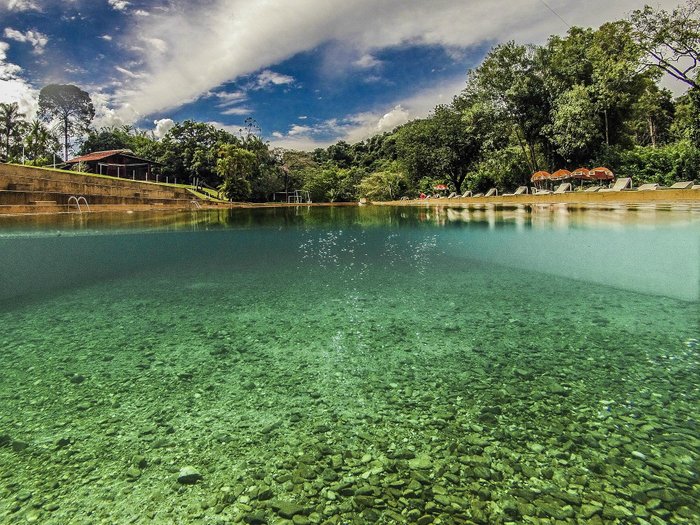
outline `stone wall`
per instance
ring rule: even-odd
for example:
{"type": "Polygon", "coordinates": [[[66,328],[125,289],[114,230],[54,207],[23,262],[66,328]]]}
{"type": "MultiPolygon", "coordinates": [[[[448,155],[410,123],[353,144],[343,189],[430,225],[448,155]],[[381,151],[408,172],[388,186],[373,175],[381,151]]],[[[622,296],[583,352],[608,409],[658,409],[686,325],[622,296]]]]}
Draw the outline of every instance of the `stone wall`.
{"type": "Polygon", "coordinates": [[[164,204],[182,205],[196,198],[185,189],[149,182],[103,177],[86,174],[8,164],[0,164],[0,205],[29,205],[53,203],[60,206],[67,205],[71,196],[84,196],[90,204],[164,204]]]}

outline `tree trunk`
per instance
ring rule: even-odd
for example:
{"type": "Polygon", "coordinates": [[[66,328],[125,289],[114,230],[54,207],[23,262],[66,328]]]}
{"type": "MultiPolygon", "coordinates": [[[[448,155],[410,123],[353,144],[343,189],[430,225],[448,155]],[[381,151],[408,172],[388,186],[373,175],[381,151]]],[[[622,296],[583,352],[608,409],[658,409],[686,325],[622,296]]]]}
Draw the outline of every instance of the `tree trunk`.
{"type": "Polygon", "coordinates": [[[605,131],[606,145],[610,146],[609,145],[609,132],[608,115],[607,110],[608,109],[604,110],[605,127],[605,131]]]}
{"type": "Polygon", "coordinates": [[[64,161],[65,163],[68,159],[68,117],[64,117],[63,127],[64,127],[64,161]]]}
{"type": "Polygon", "coordinates": [[[653,120],[650,116],[648,119],[649,130],[651,143],[652,147],[656,147],[656,142],[655,129],[653,120]]]}

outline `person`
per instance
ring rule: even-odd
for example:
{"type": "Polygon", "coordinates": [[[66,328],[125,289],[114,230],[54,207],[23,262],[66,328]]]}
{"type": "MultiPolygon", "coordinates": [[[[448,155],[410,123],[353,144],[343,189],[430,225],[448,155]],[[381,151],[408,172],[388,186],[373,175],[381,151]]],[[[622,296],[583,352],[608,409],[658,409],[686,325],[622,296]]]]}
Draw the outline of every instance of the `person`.
{"type": "Polygon", "coordinates": [[[419,196],[420,197],[418,198],[422,200],[427,198],[426,194],[422,192],[421,192],[419,196]]]}

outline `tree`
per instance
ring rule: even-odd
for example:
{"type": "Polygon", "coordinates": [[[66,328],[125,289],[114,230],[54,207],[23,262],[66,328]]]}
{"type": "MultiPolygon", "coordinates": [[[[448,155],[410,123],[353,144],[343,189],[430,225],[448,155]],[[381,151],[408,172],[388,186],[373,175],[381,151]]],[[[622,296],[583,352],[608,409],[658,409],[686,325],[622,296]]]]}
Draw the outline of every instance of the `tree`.
{"type": "Polygon", "coordinates": [[[174,125],[159,143],[157,160],[163,164],[162,174],[182,180],[193,182],[197,179],[217,188],[224,180],[218,175],[217,161],[221,147],[225,144],[240,146],[241,142],[236,136],[222,129],[217,128],[210,124],[188,120],[174,125]]]}
{"type": "Polygon", "coordinates": [[[47,122],[55,120],[59,121],[63,134],[63,146],[64,160],[68,160],[69,138],[72,134],[86,131],[95,114],[95,110],[88,93],[73,85],[66,85],[50,84],[41,89],[39,96],[39,114],[42,119],[47,122]]]}
{"type": "Polygon", "coordinates": [[[256,157],[253,153],[234,144],[225,144],[220,147],[219,152],[219,157],[216,164],[216,171],[218,175],[223,181],[219,189],[231,200],[248,200],[252,191],[251,185],[249,180],[255,163],[256,157]]]}
{"type": "Polygon", "coordinates": [[[671,12],[660,9],[655,9],[647,5],[642,9],[634,11],[630,18],[633,30],[632,36],[645,53],[647,58],[645,65],[659,68],[694,89],[699,89],[698,78],[696,71],[700,60],[700,0],[690,0],[684,5],[678,7],[671,12]]]}
{"type": "Polygon", "coordinates": [[[21,130],[26,123],[24,120],[24,115],[20,113],[18,103],[15,102],[11,103],[0,103],[0,133],[3,139],[4,153],[5,159],[9,162],[11,155],[11,146],[13,141],[17,141],[21,136],[21,130]]]}
{"type": "Polygon", "coordinates": [[[51,158],[61,146],[56,138],[39,119],[35,119],[29,124],[27,133],[24,138],[27,155],[34,165],[48,164],[51,158]]]}
{"type": "Polygon", "coordinates": [[[464,119],[463,114],[452,106],[443,105],[435,107],[434,114],[425,119],[416,120],[400,128],[397,134],[397,148],[398,158],[405,168],[412,183],[418,186],[420,178],[427,178],[435,182],[451,182],[457,192],[461,193],[461,186],[470,168],[478,159],[481,146],[476,128],[471,129],[464,119]]]}
{"type": "Polygon", "coordinates": [[[586,162],[592,157],[596,147],[600,144],[601,135],[597,124],[596,113],[596,108],[587,89],[581,85],[577,85],[558,97],[553,112],[553,121],[551,127],[553,141],[557,151],[567,162],[579,165],[586,162]]]}

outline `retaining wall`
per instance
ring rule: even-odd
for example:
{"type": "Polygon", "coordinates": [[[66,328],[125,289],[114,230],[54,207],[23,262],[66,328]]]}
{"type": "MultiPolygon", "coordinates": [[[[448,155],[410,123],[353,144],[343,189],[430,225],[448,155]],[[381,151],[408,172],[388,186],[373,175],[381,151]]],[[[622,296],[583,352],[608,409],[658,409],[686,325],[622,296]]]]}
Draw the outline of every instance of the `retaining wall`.
{"type": "Polygon", "coordinates": [[[59,206],[66,206],[71,196],[84,196],[90,204],[108,204],[112,205],[143,204],[183,205],[196,198],[185,189],[161,184],[77,173],[73,173],[50,169],[8,164],[0,164],[0,206],[46,206],[52,204],[59,206]]]}

